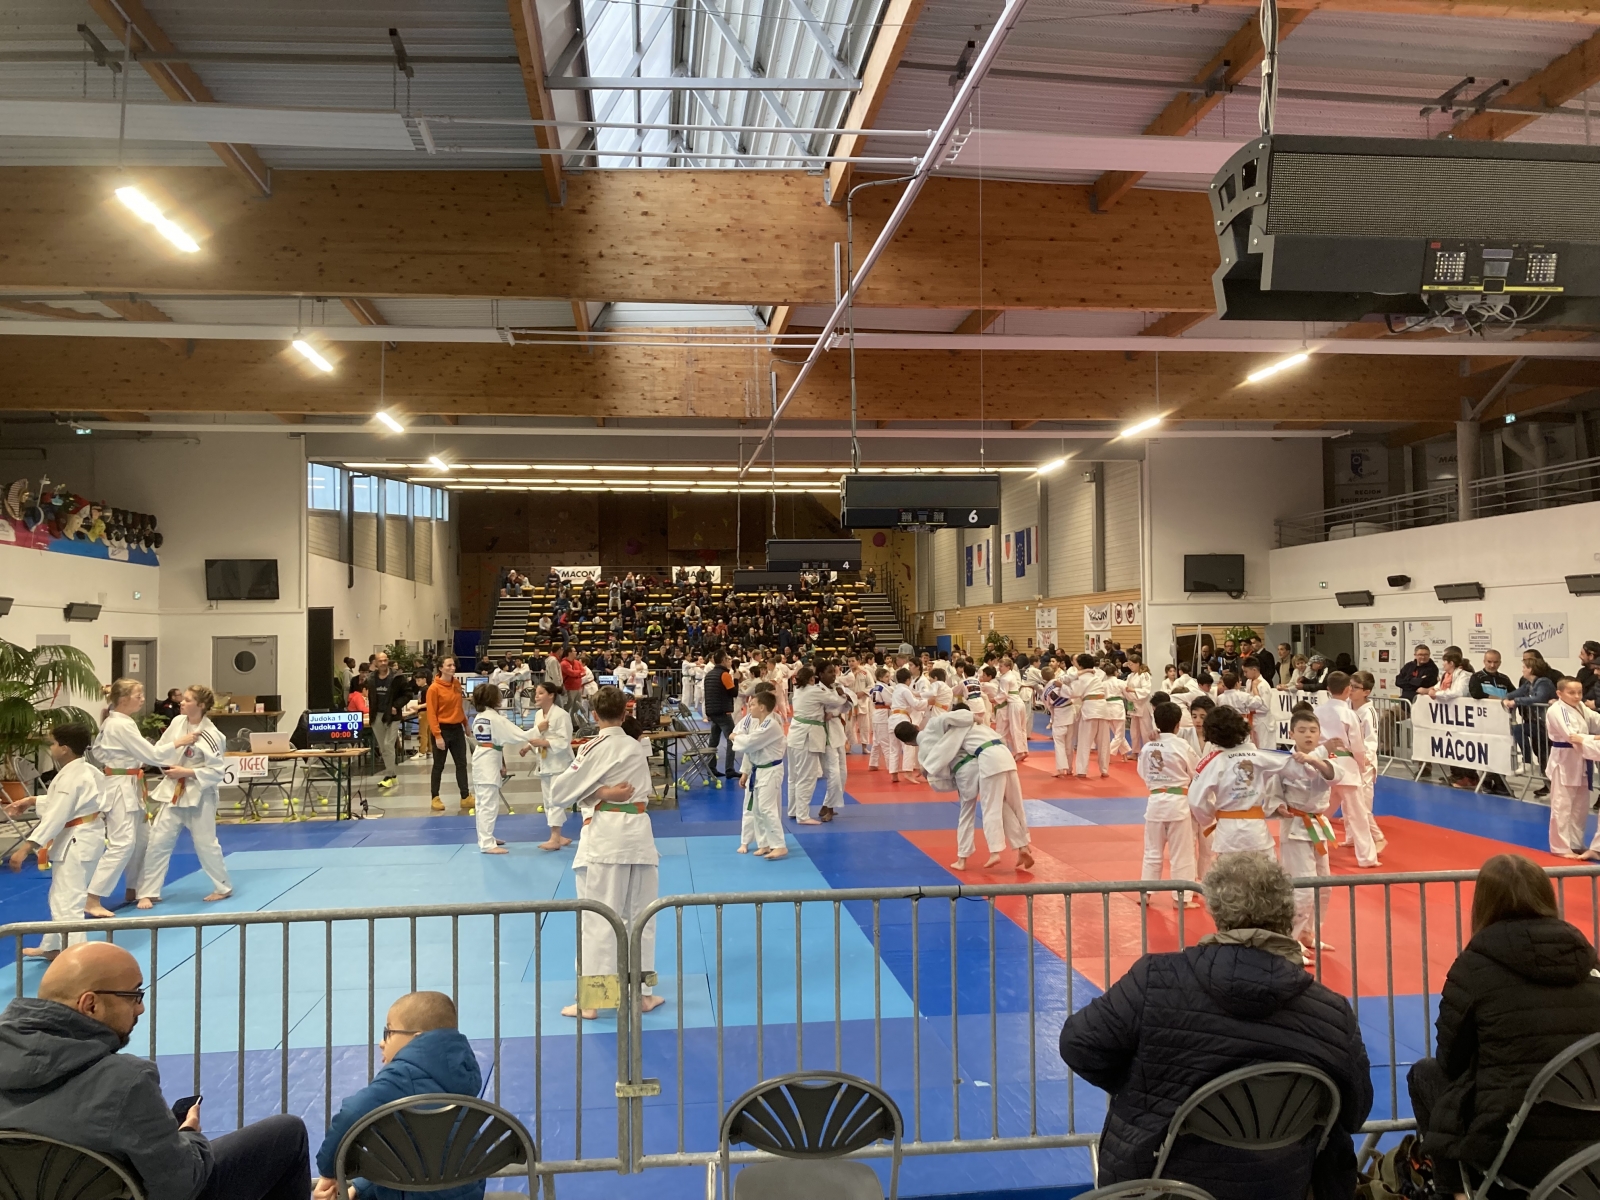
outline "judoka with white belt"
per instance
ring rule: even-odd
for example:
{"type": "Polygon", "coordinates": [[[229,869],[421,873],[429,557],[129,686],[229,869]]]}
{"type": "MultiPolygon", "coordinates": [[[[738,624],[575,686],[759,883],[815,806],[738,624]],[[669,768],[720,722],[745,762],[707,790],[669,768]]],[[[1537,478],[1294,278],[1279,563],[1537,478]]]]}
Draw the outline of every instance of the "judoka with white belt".
{"type": "MultiPolygon", "coordinates": [[[[25,797],[6,808],[14,819],[29,807],[37,807],[40,820],[10,858],[11,871],[20,871],[23,861],[40,847],[52,844],[52,873],[48,899],[52,921],[72,922],[84,920],[90,880],[106,847],[103,819],[114,802],[103,787],[103,776],[83,757],[90,744],[90,732],[82,725],[66,724],[53,728],[49,752],[58,770],[44,797],[25,797]]],[[[23,948],[23,956],[54,959],[66,945],[86,941],[84,932],[67,935],[46,934],[38,948],[23,948]]]]}
{"type": "MultiPolygon", "coordinates": [[[[823,662],[820,676],[812,666],[803,666],[794,674],[793,713],[787,737],[789,794],[788,799],[789,816],[801,824],[818,824],[822,822],[811,816],[811,800],[817,782],[833,769],[829,763],[829,716],[840,717],[853,702],[840,695],[834,686],[836,668],[831,663],[823,662]]],[[[831,820],[831,811],[825,803],[824,819],[831,820]]]]}
{"type": "Polygon", "coordinates": [[[1325,679],[1326,697],[1314,710],[1320,724],[1322,743],[1332,759],[1336,772],[1332,793],[1333,805],[1342,811],[1346,837],[1354,847],[1359,868],[1379,867],[1378,849],[1361,788],[1361,775],[1365,762],[1366,747],[1359,720],[1347,699],[1352,678],[1344,672],[1333,671],[1325,679]]]}
{"type": "Polygon", "coordinates": [[[496,819],[500,810],[505,769],[504,753],[508,747],[517,746],[519,755],[525,756],[531,748],[528,744],[530,735],[498,711],[503,696],[497,684],[485,683],[474,689],[472,700],[476,711],[471,725],[472,757],[470,768],[475,800],[475,826],[478,847],[481,853],[499,855],[508,853],[503,843],[494,837],[496,819]]]}
{"type": "Polygon", "coordinates": [[[113,913],[103,903],[125,871],[124,895],[128,903],[137,899],[137,886],[144,869],[150,826],[146,815],[143,782],[145,768],[164,765],[162,757],[140,731],[133,716],[143,708],[145,696],[143,685],[134,679],[114,680],[108,697],[110,708],[93,743],[92,753],[103,774],[105,788],[112,802],[106,814],[106,850],[90,881],[88,914],[95,917],[111,917],[113,913]]]}
{"type": "MultiPolygon", "coordinates": [[[[892,732],[902,722],[908,722],[917,727],[916,718],[927,712],[927,702],[915,692],[911,685],[912,669],[908,666],[901,666],[896,670],[894,686],[890,689],[890,708],[888,723],[892,732]]],[[[914,742],[909,743],[895,735],[888,742],[888,766],[891,784],[901,782],[901,775],[911,776],[911,782],[925,782],[918,771],[917,752],[914,742]]]]}
{"type": "Polygon", "coordinates": [[[879,770],[880,763],[888,765],[893,745],[898,745],[892,735],[890,723],[890,674],[887,666],[878,666],[875,673],[875,680],[870,687],[867,694],[872,726],[872,734],[868,767],[869,771],[879,770]]]}
{"type": "MultiPolygon", "coordinates": [[[[578,898],[605,905],[628,926],[657,898],[659,891],[659,855],[647,809],[652,790],[648,750],[622,728],[628,698],[616,687],[604,687],[596,695],[594,709],[600,732],[582,746],[570,767],[552,780],[550,801],[583,814],[583,831],[573,866],[578,898]]],[[[581,923],[580,1000],[608,988],[605,979],[618,975],[618,942],[612,925],[596,913],[584,912],[581,923]]],[[[654,971],[655,929],[653,921],[642,933],[641,968],[644,973],[642,1011],[650,1011],[667,1001],[652,994],[650,981],[654,971]]],[[[563,1016],[595,1019],[598,1006],[581,1008],[577,1002],[562,1009],[563,1016]]]]}

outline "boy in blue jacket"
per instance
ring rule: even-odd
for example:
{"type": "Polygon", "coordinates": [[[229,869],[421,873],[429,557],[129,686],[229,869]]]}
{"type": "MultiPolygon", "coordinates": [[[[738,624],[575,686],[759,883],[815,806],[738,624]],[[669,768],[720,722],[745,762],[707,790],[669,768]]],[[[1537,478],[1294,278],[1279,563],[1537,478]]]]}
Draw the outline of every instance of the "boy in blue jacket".
{"type": "MultiPolygon", "coordinates": [[[[343,1138],[356,1121],[378,1107],[404,1097],[440,1093],[477,1096],[483,1087],[480,1067],[467,1038],[459,1032],[456,1006],[449,996],[435,991],[418,991],[401,997],[389,1009],[380,1046],[384,1065],[367,1086],[344,1100],[315,1158],[319,1176],[315,1183],[312,1200],[334,1200],[337,1151],[343,1138]]],[[[424,1193],[400,1192],[357,1179],[348,1194],[357,1200],[404,1200],[424,1193]]],[[[486,1187],[482,1181],[457,1188],[426,1193],[428,1200],[482,1200],[486,1187]]]]}

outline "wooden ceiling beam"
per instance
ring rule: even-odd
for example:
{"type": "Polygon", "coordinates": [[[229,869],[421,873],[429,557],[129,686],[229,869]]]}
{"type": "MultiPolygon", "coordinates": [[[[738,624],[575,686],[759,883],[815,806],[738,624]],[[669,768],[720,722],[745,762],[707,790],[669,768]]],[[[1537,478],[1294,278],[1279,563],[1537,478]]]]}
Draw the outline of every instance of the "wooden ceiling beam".
{"type": "MultiPolygon", "coordinates": [[[[385,402],[401,413],[745,419],[751,352],[745,348],[595,345],[588,351],[575,346],[403,345],[387,352],[385,402]]],[[[0,377],[8,381],[2,407],[19,410],[124,409],[153,412],[210,412],[225,406],[233,413],[371,414],[377,404],[379,345],[341,342],[334,375],[312,372],[292,349],[272,342],[201,342],[191,358],[174,358],[146,340],[0,338],[0,377]]],[[[1129,361],[1120,353],[1001,353],[980,356],[976,353],[871,351],[857,355],[862,421],[971,420],[981,391],[992,407],[1003,404],[1008,420],[1124,420],[1144,413],[1152,378],[1150,361],[1129,361]]],[[[1164,406],[1175,419],[1351,422],[1455,419],[1461,396],[1490,387],[1494,377],[1460,378],[1455,359],[1331,356],[1279,380],[1241,387],[1247,355],[1163,355],[1160,374],[1164,406]]],[[[849,358],[825,355],[788,410],[794,420],[839,420],[849,415],[849,358]]],[[[1586,389],[1600,385],[1600,363],[1535,362],[1519,373],[1519,383],[1586,389]]],[[[798,366],[774,359],[781,389],[786,389],[798,366]]]]}
{"type": "MultiPolygon", "coordinates": [[[[1257,17],[1251,17],[1194,77],[1192,83],[1213,89],[1208,93],[1183,92],[1178,94],[1144,130],[1146,136],[1180,137],[1191,134],[1204,118],[1224,100],[1228,92],[1260,66],[1265,54],[1257,17]]],[[[1101,175],[1092,186],[1091,195],[1096,212],[1110,211],[1143,177],[1145,172],[1111,171],[1101,175]]],[[[1311,14],[1306,8],[1280,9],[1279,15],[1280,41],[1311,14]]]]}
{"type": "MultiPolygon", "coordinates": [[[[139,299],[133,295],[121,296],[96,295],[94,299],[117,314],[120,319],[145,323],[170,323],[172,319],[168,314],[151,302],[139,299]]],[[[160,343],[178,354],[187,355],[190,351],[188,340],[179,338],[161,338],[160,343]]]]}
{"type": "MultiPolygon", "coordinates": [[[[546,83],[548,66],[536,0],[507,0],[511,26],[521,69],[530,116],[535,121],[554,120],[555,112],[546,83]]],[[[540,159],[547,204],[555,208],[566,204],[566,182],[561,156],[554,154],[543,154],[540,159]]],[[[559,130],[543,126],[534,126],[535,142],[543,149],[560,149],[559,130]]]]}
{"type": "MultiPolygon", "coordinates": [[[[888,93],[891,80],[910,41],[925,0],[889,0],[862,69],[861,88],[853,98],[842,127],[852,129],[871,128],[888,93]]],[[[847,162],[830,163],[827,181],[827,198],[832,204],[843,205],[850,187],[856,182],[852,164],[847,162]]],[[[834,155],[847,158],[859,153],[867,140],[861,134],[846,134],[839,139],[834,155]]]]}
{"type": "MultiPolygon", "coordinates": [[[[1429,17],[1450,17],[1548,22],[1593,25],[1600,24],[1600,9],[1582,0],[1296,0],[1297,7],[1311,10],[1352,14],[1388,14],[1429,17]]],[[[1230,9],[1258,9],[1257,0],[1158,0],[1165,3],[1186,8],[1195,4],[1230,9]]]]}
{"type": "MultiPolygon", "coordinates": [[[[172,255],[155,238],[129,237],[122,207],[109,199],[114,173],[98,168],[0,167],[0,219],[8,235],[0,261],[0,290],[295,296],[581,298],[650,302],[833,306],[833,245],[846,239],[843,210],[821,203],[814,176],[790,172],[684,171],[590,172],[568,176],[568,206],[549,210],[534,173],[513,171],[275,172],[271,204],[244,198],[219,169],[154,167],[140,173],[206,231],[199,255],[172,255]]],[[[863,290],[861,306],[1208,311],[1218,254],[1206,195],[1137,189],[1107,214],[1090,213],[1086,186],[984,182],[984,294],[973,296],[978,180],[934,178],[863,290]]],[[[864,191],[855,203],[857,245],[870,244],[894,207],[893,188],[864,191]]]]}
{"type": "MultiPolygon", "coordinates": [[[[1600,83],[1600,32],[1597,32],[1526,79],[1495,97],[1497,103],[1509,106],[1558,107],[1600,83]]],[[[1444,136],[1459,140],[1503,140],[1539,119],[1538,114],[1485,111],[1471,115],[1456,123],[1444,136]]]]}
{"type": "Polygon", "coordinates": [[[358,297],[342,297],[341,302],[348,312],[363,326],[381,326],[389,324],[372,300],[358,297]]]}
{"type": "Polygon", "coordinates": [[[1193,328],[1215,314],[1208,311],[1168,312],[1141,330],[1139,336],[1164,337],[1177,337],[1193,328]]]}
{"type": "MultiPolygon", "coordinates": [[[[177,54],[177,48],[140,0],[88,0],[89,6],[119,40],[127,38],[135,52],[148,50],[163,54],[177,54]]],[[[140,64],[170,100],[187,103],[216,103],[216,98],[194,70],[187,63],[146,61],[140,64]]],[[[210,143],[210,147],[223,163],[259,197],[271,193],[271,175],[269,169],[252,146],[242,144],[210,143]]]]}
{"type": "Polygon", "coordinates": [[[972,335],[986,333],[997,323],[1004,314],[1004,309],[978,309],[969,313],[953,332],[957,334],[972,335]]]}

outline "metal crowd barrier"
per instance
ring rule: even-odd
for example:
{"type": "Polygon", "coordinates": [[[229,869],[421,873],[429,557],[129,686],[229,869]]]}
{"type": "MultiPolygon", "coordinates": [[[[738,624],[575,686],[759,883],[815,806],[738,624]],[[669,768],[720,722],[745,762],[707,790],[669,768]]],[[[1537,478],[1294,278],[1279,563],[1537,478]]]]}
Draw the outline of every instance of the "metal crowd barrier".
{"type": "MultiPolygon", "coordinates": [[[[317,1140],[337,1100],[371,1079],[384,1012],[397,996],[423,986],[452,994],[485,1068],[485,1095],[524,1118],[540,1147],[539,1175],[713,1164],[725,1104],[759,1080],[797,1069],[843,1069],[882,1084],[907,1114],[907,1156],[1082,1149],[1093,1159],[1107,1099],[1063,1064],[1056,1043],[1062,1021],[1115,983],[1142,954],[1194,946],[1212,927],[1203,910],[1175,906],[1173,892],[1203,890],[1194,883],[1132,881],[681,895],[660,898],[630,928],[600,904],[576,901],[137,918],[0,926],[0,941],[78,929],[107,936],[144,957],[150,994],[132,1043],[186,1089],[208,1095],[207,1132],[221,1133],[276,1111],[302,1114],[317,1140]],[[583,913],[619,945],[618,1009],[591,1023],[557,1016],[578,986],[572,958],[583,936],[583,913]],[[655,988],[670,1004],[639,1018],[645,924],[656,928],[655,988]]],[[[1436,993],[1469,934],[1473,871],[1310,878],[1316,938],[1333,946],[1314,960],[1315,977],[1351,1001],[1378,1081],[1367,1150],[1385,1133],[1412,1127],[1403,1077],[1412,1062],[1432,1052],[1436,993]]],[[[1564,916],[1600,942],[1600,864],[1551,868],[1564,916]]],[[[28,975],[19,959],[15,975],[18,995],[28,975]]]]}

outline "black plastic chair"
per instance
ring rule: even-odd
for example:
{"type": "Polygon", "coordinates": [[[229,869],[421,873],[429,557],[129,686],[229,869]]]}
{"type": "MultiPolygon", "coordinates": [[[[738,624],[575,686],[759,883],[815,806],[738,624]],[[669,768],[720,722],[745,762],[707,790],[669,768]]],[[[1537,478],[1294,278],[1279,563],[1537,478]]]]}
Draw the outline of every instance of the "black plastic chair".
{"type": "Polygon", "coordinates": [[[1158,1180],[1179,1137],[1187,1134],[1244,1151],[1264,1152],[1295,1145],[1321,1126],[1317,1154],[1323,1149],[1338,1118],[1341,1103],[1337,1087],[1324,1072],[1304,1064],[1281,1062],[1257,1064],[1223,1074],[1195,1091],[1174,1114],[1151,1176],[1158,1180]]]}
{"type": "Polygon", "coordinates": [[[1126,1181],[1079,1194],[1074,1200],[1215,1200],[1210,1193],[1194,1185],[1172,1180],[1144,1179],[1126,1181]]]}
{"type": "Polygon", "coordinates": [[[344,1196],[350,1179],[364,1178],[379,1186],[407,1192],[436,1192],[500,1175],[533,1175],[538,1152],[525,1126],[507,1110],[476,1097],[440,1093],[401,1098],[373,1110],[355,1122],[342,1139],[336,1155],[336,1195],[344,1196]]]}
{"type": "MultiPolygon", "coordinates": [[[[1498,1152],[1479,1185],[1470,1189],[1473,1200],[1485,1200],[1491,1187],[1496,1184],[1522,1191],[1542,1191],[1559,1183],[1556,1177],[1590,1151],[1585,1151],[1566,1160],[1532,1188],[1500,1176],[1500,1171],[1514,1143],[1536,1104],[1547,1103],[1590,1112],[1600,1112],[1600,1034],[1592,1034],[1574,1043],[1551,1059],[1530,1083],[1519,1108],[1509,1123],[1498,1152]]],[[[1589,1195],[1581,1190],[1573,1195],[1589,1195]]]]}
{"type": "Polygon", "coordinates": [[[838,1072],[815,1071],[789,1074],[761,1082],[734,1101],[723,1118],[720,1139],[724,1200],[809,1200],[822,1196],[832,1200],[884,1200],[877,1174],[865,1163],[839,1160],[882,1139],[892,1139],[889,1200],[896,1200],[904,1124],[899,1109],[886,1092],[865,1079],[838,1072]],[[730,1146],[736,1140],[790,1161],[746,1164],[732,1181],[730,1146]]]}
{"type": "Polygon", "coordinates": [[[36,1134],[18,1131],[0,1130],[0,1200],[145,1200],[145,1194],[130,1172],[110,1158],[92,1150],[36,1134]]]}

